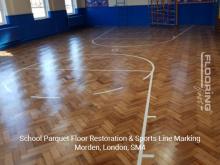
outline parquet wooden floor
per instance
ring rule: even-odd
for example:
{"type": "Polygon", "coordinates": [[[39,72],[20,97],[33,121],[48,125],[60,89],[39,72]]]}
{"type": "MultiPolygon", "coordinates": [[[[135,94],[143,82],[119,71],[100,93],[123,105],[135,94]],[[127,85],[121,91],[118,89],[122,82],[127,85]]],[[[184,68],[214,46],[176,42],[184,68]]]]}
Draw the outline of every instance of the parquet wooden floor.
{"type": "MultiPolygon", "coordinates": [[[[144,113],[149,82],[142,79],[151,71],[151,66],[145,61],[131,56],[136,56],[148,59],[153,62],[156,68],[153,83],[149,115],[157,117],[148,119],[146,136],[184,136],[191,135],[201,137],[201,142],[155,142],[151,141],[145,142],[146,148],[144,152],[154,154],[154,158],[143,159],[143,165],[188,165],[192,164],[213,165],[220,164],[220,78],[220,37],[214,31],[212,27],[202,26],[172,28],[168,27],[98,28],[83,29],[34,41],[5,50],[14,56],[0,58],[0,165],[30,165],[35,164],[58,165],[62,164],[85,165],[89,164],[96,165],[122,165],[137,164],[138,150],[120,151],[77,151],[73,149],[75,144],[89,145],[89,142],[60,142],[40,141],[24,142],[18,141],[21,135],[39,136],[47,135],[52,137],[73,135],[84,136],[140,136],[144,113]],[[195,88],[200,86],[200,57],[202,52],[206,52],[212,56],[212,112],[201,111],[198,99],[198,93],[195,88]],[[99,92],[114,90],[108,93],[99,92]]],[[[93,145],[114,145],[119,144],[129,146],[131,142],[92,142],[93,145]]]]}

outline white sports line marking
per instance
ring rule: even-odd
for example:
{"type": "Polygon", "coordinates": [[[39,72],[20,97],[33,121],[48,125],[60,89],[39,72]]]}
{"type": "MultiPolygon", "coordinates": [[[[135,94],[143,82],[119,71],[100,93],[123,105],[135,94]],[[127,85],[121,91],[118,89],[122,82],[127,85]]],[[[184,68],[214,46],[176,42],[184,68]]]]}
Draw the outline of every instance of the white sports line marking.
{"type": "Polygon", "coordinates": [[[114,27],[112,28],[111,28],[108,30],[97,36],[96,38],[92,39],[92,43],[95,44],[97,43],[94,41],[100,38],[106,34],[107,34],[115,29],[115,27],[114,27]]]}
{"type": "Polygon", "coordinates": [[[49,97],[35,96],[31,96],[32,99],[60,99],[62,97],[49,97]]]}
{"type": "Polygon", "coordinates": [[[156,156],[153,154],[143,154],[143,157],[146,158],[154,158],[156,156]]]}
{"type": "Polygon", "coordinates": [[[191,25],[190,27],[186,28],[186,29],[175,36],[174,35],[172,40],[174,40],[182,35],[186,32],[193,28],[195,26],[191,25]]]}
{"type": "Polygon", "coordinates": [[[91,41],[92,44],[98,46],[105,47],[118,48],[116,47],[120,48],[133,47],[151,46],[154,46],[170,42],[175,40],[181,36],[185,33],[192,29],[194,27],[193,25],[189,27],[184,30],[178,34],[174,36],[171,37],[171,39],[163,41],[150,45],[143,44],[139,45],[108,45],[96,43],[96,40],[100,38],[106,34],[107,34],[115,29],[116,28],[112,28],[103,33],[91,41]]]}
{"type": "Polygon", "coordinates": [[[121,90],[125,87],[120,87],[115,89],[114,89],[101,92],[92,93],[94,94],[92,95],[97,95],[109,93],[121,90]]]}
{"type": "MultiPolygon", "coordinates": [[[[125,70],[121,69],[117,70],[116,69],[112,70],[111,69],[107,70],[103,69],[57,69],[55,70],[70,71],[82,71],[97,72],[137,72],[148,73],[151,71],[141,70],[125,70]]],[[[31,69],[27,69],[30,70],[41,70],[37,68],[29,68],[31,69]]]]}
{"type": "MultiPolygon", "coordinates": [[[[98,69],[56,69],[59,70],[64,70],[83,71],[100,72],[136,72],[149,73],[145,78],[144,76],[143,80],[146,80],[149,76],[150,78],[151,72],[154,72],[155,68],[153,63],[149,60],[145,58],[139,56],[124,54],[117,54],[113,53],[115,54],[89,54],[95,56],[96,55],[105,56],[109,55],[120,56],[124,56],[136,58],[143,60],[149,63],[152,67],[152,71],[142,70],[130,70],[122,69],[118,70],[114,69],[115,70],[98,69]]],[[[38,70],[40,69],[30,67],[35,66],[39,64],[40,63],[35,63],[20,69],[13,73],[11,74],[16,74],[24,70],[38,70]]],[[[8,86],[8,84],[14,79],[10,78],[11,75],[10,74],[9,79],[5,81],[7,82],[2,83],[3,87],[5,88],[7,92],[12,93],[12,91],[8,86]]],[[[65,57],[63,58],[59,58],[61,59],[65,59],[65,57]]],[[[70,59],[68,58],[66,57],[66,59],[70,59]]]]}
{"type": "Polygon", "coordinates": [[[156,119],[158,117],[156,116],[148,116],[149,119],[156,119]]]}
{"type": "MultiPolygon", "coordinates": [[[[144,139],[146,134],[147,127],[147,123],[149,110],[150,102],[151,94],[153,79],[153,74],[155,69],[153,64],[153,72],[151,72],[150,77],[148,74],[147,78],[150,78],[150,81],[147,95],[145,111],[144,116],[143,124],[141,133],[141,137],[144,139]]],[[[142,164],[143,152],[144,140],[141,141],[140,142],[141,149],[139,150],[138,157],[137,165],[141,165],[142,164]]]]}

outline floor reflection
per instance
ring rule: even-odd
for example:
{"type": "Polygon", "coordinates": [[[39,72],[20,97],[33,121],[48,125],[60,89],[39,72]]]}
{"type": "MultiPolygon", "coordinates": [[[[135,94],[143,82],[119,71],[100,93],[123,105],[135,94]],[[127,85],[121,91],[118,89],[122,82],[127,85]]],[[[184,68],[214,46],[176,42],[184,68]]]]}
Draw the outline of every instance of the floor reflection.
{"type": "Polygon", "coordinates": [[[57,59],[56,54],[52,49],[48,49],[40,53],[39,58],[40,80],[41,78],[40,83],[42,87],[41,95],[40,93],[39,95],[46,98],[46,101],[47,103],[53,111],[59,111],[60,107],[59,100],[50,99],[50,98],[61,97],[60,87],[61,83],[59,77],[60,72],[59,70],[58,57],[57,59]],[[56,104],[54,104],[54,101],[56,101],[56,104]]]}
{"type": "Polygon", "coordinates": [[[26,111],[28,107],[29,102],[25,98],[25,91],[22,86],[22,79],[21,74],[17,73],[17,69],[13,61],[6,67],[8,68],[4,68],[0,66],[0,78],[1,82],[0,84],[1,88],[0,93],[0,112],[1,120],[5,125],[7,127],[15,126],[20,128],[18,129],[21,129],[26,128],[27,120],[25,116],[26,111]]]}
{"type": "Polygon", "coordinates": [[[70,51],[69,57],[70,67],[69,69],[72,69],[71,74],[74,79],[76,84],[79,91],[83,91],[85,88],[84,84],[81,82],[84,82],[85,78],[83,74],[82,68],[83,69],[85,69],[85,66],[83,62],[83,55],[81,51],[80,52],[79,43],[81,41],[76,40],[72,40],[70,43],[69,47],[70,51]]]}

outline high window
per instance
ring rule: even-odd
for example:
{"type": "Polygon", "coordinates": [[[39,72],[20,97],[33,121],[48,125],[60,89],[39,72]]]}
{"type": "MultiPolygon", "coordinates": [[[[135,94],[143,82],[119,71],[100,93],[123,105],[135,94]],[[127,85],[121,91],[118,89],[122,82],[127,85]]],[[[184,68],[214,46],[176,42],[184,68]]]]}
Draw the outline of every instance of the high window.
{"type": "Polygon", "coordinates": [[[76,4],[77,6],[76,1],[77,0],[65,0],[65,5],[67,13],[68,14],[76,14],[75,10],[76,8],[76,4]]]}
{"type": "Polygon", "coordinates": [[[35,19],[40,19],[48,17],[48,1],[46,0],[30,0],[31,4],[32,12],[35,19]]]}
{"type": "Polygon", "coordinates": [[[5,19],[5,11],[4,4],[3,0],[0,0],[0,25],[5,24],[6,20],[5,19]]]}

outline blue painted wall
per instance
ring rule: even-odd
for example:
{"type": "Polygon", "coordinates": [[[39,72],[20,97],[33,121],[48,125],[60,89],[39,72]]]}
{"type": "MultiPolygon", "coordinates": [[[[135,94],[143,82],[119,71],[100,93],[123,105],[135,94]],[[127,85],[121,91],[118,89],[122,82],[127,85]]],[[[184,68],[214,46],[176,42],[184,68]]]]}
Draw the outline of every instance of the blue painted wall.
{"type": "Polygon", "coordinates": [[[0,49],[3,49],[9,46],[27,41],[47,36],[66,31],[77,26],[83,26],[85,23],[83,14],[83,10],[79,10],[77,15],[71,16],[67,16],[65,9],[60,11],[50,11],[49,13],[49,17],[45,19],[39,20],[34,20],[33,15],[31,14],[16,15],[8,16],[6,17],[7,21],[7,25],[0,26],[0,49]]]}
{"type": "Polygon", "coordinates": [[[114,26],[119,25],[124,26],[128,25],[132,26],[143,25],[149,25],[150,21],[150,16],[146,6],[127,6],[123,7],[95,7],[87,8],[86,11],[86,18],[87,24],[91,26],[102,25],[106,26],[112,25],[114,26]]]}
{"type": "MultiPolygon", "coordinates": [[[[67,15],[65,10],[57,11],[49,11],[49,18],[41,20],[34,20],[33,15],[31,14],[16,15],[12,16],[7,16],[7,25],[0,26],[0,49],[2,49],[12,45],[54,34],[66,31],[77,26],[82,26],[86,25],[93,26],[101,25],[106,26],[145,26],[150,25],[150,11],[148,6],[128,6],[124,7],[102,7],[80,8],[76,10],[77,14],[72,16],[67,16],[67,15]]],[[[215,23],[217,12],[217,4],[211,3],[198,3],[196,4],[179,4],[179,24],[182,25],[196,24],[197,25],[214,25],[215,23]]]]}
{"type": "MultiPolygon", "coordinates": [[[[108,25],[121,26],[119,25],[126,26],[149,25],[151,21],[150,18],[150,10],[148,6],[127,6],[123,7],[95,7],[87,8],[86,11],[87,24],[92,26],[101,25],[108,25]]],[[[214,25],[215,23],[216,7],[217,7],[215,3],[198,3],[194,4],[179,4],[179,24],[182,25],[187,25],[191,24],[200,25],[214,25]]]]}
{"type": "Polygon", "coordinates": [[[3,26],[5,27],[1,27],[0,32],[0,49],[6,47],[9,43],[14,44],[20,40],[21,40],[21,35],[19,31],[20,30],[18,26],[8,27],[10,26],[3,26]]]}
{"type": "Polygon", "coordinates": [[[216,17],[216,7],[217,9],[216,3],[201,3],[199,4],[180,4],[179,7],[179,24],[182,25],[188,25],[192,24],[199,25],[215,25],[216,17]]]}

